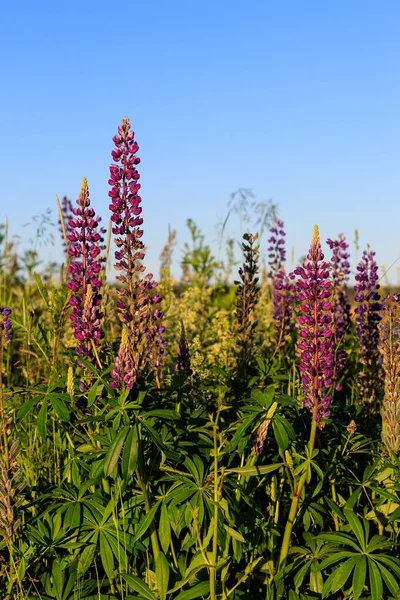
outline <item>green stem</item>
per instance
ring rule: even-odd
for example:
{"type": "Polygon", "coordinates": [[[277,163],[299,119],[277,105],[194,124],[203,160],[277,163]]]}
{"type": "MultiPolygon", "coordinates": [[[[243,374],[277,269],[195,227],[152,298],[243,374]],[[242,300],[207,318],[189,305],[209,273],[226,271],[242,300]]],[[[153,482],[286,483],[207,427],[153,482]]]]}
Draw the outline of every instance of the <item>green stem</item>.
{"type": "Polygon", "coordinates": [[[218,424],[217,426],[218,418],[218,413],[213,424],[214,459],[214,498],[213,533],[212,556],[212,563],[209,568],[210,582],[210,600],[217,600],[216,585],[216,572],[218,549],[218,517],[219,499],[218,460],[218,442],[217,438],[218,424]]]}
{"type": "MultiPolygon", "coordinates": [[[[279,571],[285,566],[289,550],[292,532],[294,524],[297,514],[300,497],[306,482],[308,469],[306,467],[299,481],[295,486],[290,509],[284,532],[279,561],[279,571]]],[[[309,442],[309,452],[311,457],[315,444],[317,426],[316,415],[313,413],[309,442]]]]}

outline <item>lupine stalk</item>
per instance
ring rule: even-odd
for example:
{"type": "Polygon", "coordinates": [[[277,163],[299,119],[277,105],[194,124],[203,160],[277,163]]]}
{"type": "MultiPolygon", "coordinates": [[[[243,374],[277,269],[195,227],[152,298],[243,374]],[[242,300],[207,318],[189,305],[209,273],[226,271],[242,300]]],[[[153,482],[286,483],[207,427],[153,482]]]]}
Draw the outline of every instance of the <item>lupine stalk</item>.
{"type": "Polygon", "coordinates": [[[311,411],[314,420],[320,423],[321,418],[327,418],[330,414],[329,407],[331,400],[330,390],[333,380],[335,361],[335,340],[332,327],[332,305],[330,301],[331,289],[329,266],[324,260],[319,237],[318,226],[314,230],[314,235],[307,258],[303,266],[295,269],[295,274],[299,275],[297,299],[301,302],[299,310],[301,314],[298,318],[300,340],[297,346],[300,361],[299,368],[301,372],[302,385],[304,394],[303,405],[311,411]]]}
{"type": "Polygon", "coordinates": [[[286,257],[285,240],[286,234],[284,230],[284,222],[275,218],[272,226],[270,230],[271,235],[267,242],[271,245],[268,248],[268,259],[269,268],[268,277],[273,280],[278,272],[284,267],[286,257]]]}
{"type": "Polygon", "coordinates": [[[340,233],[337,240],[328,239],[327,243],[332,251],[331,268],[332,294],[331,301],[332,305],[333,325],[334,338],[336,348],[335,377],[340,377],[344,373],[346,365],[347,353],[343,350],[342,346],[345,334],[348,332],[351,324],[350,311],[350,304],[347,291],[347,287],[350,274],[350,268],[348,246],[344,234],[340,233]]]}
{"type": "Polygon", "coordinates": [[[354,298],[357,306],[355,310],[361,367],[360,378],[360,386],[361,396],[364,401],[371,403],[377,400],[381,392],[382,382],[381,368],[379,364],[379,352],[378,348],[380,312],[381,308],[378,278],[378,266],[374,258],[375,253],[368,248],[364,251],[360,262],[357,267],[358,272],[355,278],[357,282],[354,288],[356,293],[354,298]]]}
{"type": "MultiPolygon", "coordinates": [[[[10,342],[13,336],[12,323],[10,317],[12,313],[11,309],[7,307],[0,307],[0,448],[3,441],[5,448],[7,447],[7,438],[5,430],[4,419],[3,390],[3,354],[4,346],[10,342]]],[[[7,454],[7,450],[4,450],[7,454]]]]}
{"type": "MultiPolygon", "coordinates": [[[[307,454],[311,458],[314,450],[317,430],[321,425],[321,418],[328,417],[331,398],[328,392],[332,385],[332,380],[334,364],[334,340],[331,326],[332,320],[331,314],[332,306],[329,301],[331,289],[329,266],[324,260],[324,256],[321,249],[318,227],[314,226],[314,233],[307,259],[302,267],[298,267],[294,272],[301,278],[298,282],[298,300],[302,302],[298,319],[300,330],[300,340],[298,344],[298,350],[301,362],[299,366],[301,373],[303,391],[305,396],[302,404],[312,412],[312,417],[307,454]]],[[[294,471],[293,476],[294,481],[291,504],[282,541],[279,562],[280,570],[285,566],[290,544],[293,527],[297,515],[299,502],[302,492],[307,480],[308,469],[306,468],[299,479],[294,471]]]]}
{"type": "Polygon", "coordinates": [[[187,340],[184,325],[182,321],[181,326],[181,332],[179,342],[178,354],[177,358],[177,362],[175,366],[175,371],[183,375],[185,379],[188,379],[193,373],[191,366],[190,352],[187,340]]]}
{"type": "MultiPolygon", "coordinates": [[[[146,364],[158,376],[165,361],[166,345],[163,335],[165,328],[160,322],[164,314],[156,305],[162,301],[161,296],[153,291],[158,285],[151,274],[141,276],[145,269],[143,262],[145,254],[142,238],[144,231],[140,228],[143,223],[139,182],[140,176],[137,169],[140,159],[137,154],[139,148],[130,125],[129,119],[124,118],[114,139],[115,147],[112,153],[114,164],[111,165],[109,183],[112,187],[109,193],[111,200],[110,209],[112,213],[111,219],[113,224],[112,233],[116,236],[114,240],[117,247],[115,254],[116,262],[115,267],[118,272],[117,280],[123,285],[117,291],[119,299],[117,305],[121,321],[128,331],[127,344],[121,349],[121,353],[129,352],[132,368],[129,373],[138,374],[146,364]]],[[[120,378],[113,381],[115,386],[124,380],[120,378]]],[[[116,362],[114,371],[118,372],[118,366],[116,362]]]]}
{"type": "Polygon", "coordinates": [[[393,452],[397,454],[400,452],[400,297],[397,293],[386,297],[383,303],[383,308],[381,313],[382,319],[378,325],[380,338],[378,347],[382,358],[382,365],[384,373],[384,393],[381,410],[382,420],[382,439],[389,453],[393,452]]]}
{"type": "Polygon", "coordinates": [[[69,226],[72,230],[68,237],[70,244],[67,252],[71,257],[71,263],[68,269],[70,275],[70,279],[67,284],[73,293],[70,302],[72,308],[71,319],[74,330],[74,336],[78,342],[76,353],[92,362],[99,361],[98,352],[101,348],[101,341],[104,336],[102,325],[103,314],[99,309],[102,297],[100,291],[102,284],[100,277],[102,267],[100,254],[102,238],[98,229],[99,221],[90,205],[89,193],[87,180],[83,178],[80,196],[77,201],[77,208],[73,209],[74,218],[69,220],[69,226]]]}
{"type": "Polygon", "coordinates": [[[284,222],[276,220],[270,230],[272,235],[268,240],[270,244],[268,249],[269,263],[269,268],[268,277],[271,282],[271,287],[273,312],[274,337],[276,341],[274,354],[276,354],[283,344],[290,336],[295,289],[294,282],[294,273],[287,274],[284,266],[286,256],[284,222]]]}
{"type": "Polygon", "coordinates": [[[260,290],[258,274],[259,245],[256,245],[258,234],[253,235],[247,232],[243,237],[242,247],[244,255],[244,261],[243,266],[239,270],[239,274],[241,281],[235,281],[236,287],[235,319],[236,329],[237,361],[239,365],[245,365],[250,362],[254,356],[255,351],[256,333],[257,322],[254,317],[254,310],[258,300],[258,295],[260,290]]]}

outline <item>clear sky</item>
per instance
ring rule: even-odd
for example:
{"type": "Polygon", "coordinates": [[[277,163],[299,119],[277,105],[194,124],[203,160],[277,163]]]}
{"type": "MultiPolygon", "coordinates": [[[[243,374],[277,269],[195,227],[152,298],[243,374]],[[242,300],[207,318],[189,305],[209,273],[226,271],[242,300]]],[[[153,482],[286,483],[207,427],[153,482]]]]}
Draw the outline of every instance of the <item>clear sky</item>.
{"type": "MultiPolygon", "coordinates": [[[[241,187],[252,188],[258,200],[274,199],[287,229],[288,255],[294,245],[296,257],[306,254],[315,222],[320,226],[322,240],[342,232],[353,241],[355,228],[359,229],[361,250],[367,242],[376,250],[378,263],[388,265],[400,255],[400,3],[396,0],[338,0],[327,2],[319,0],[201,0],[129,0],[120,3],[88,0],[48,1],[3,2],[0,23],[0,98],[1,163],[0,223],[8,216],[11,232],[27,238],[29,234],[21,225],[51,206],[56,220],[54,197],[66,195],[75,201],[83,175],[88,178],[93,207],[108,221],[108,175],[112,138],[122,117],[129,115],[140,147],[145,243],[149,246],[148,266],[158,273],[158,256],[167,237],[168,223],[178,231],[177,259],[187,235],[185,223],[188,216],[196,221],[212,244],[216,240],[215,222],[225,217],[230,193],[241,187]]],[[[44,259],[61,256],[58,247],[41,249],[44,259]]],[[[237,220],[231,219],[229,233],[240,235],[237,220]]],[[[400,271],[393,266],[390,278],[397,283],[400,271]]]]}

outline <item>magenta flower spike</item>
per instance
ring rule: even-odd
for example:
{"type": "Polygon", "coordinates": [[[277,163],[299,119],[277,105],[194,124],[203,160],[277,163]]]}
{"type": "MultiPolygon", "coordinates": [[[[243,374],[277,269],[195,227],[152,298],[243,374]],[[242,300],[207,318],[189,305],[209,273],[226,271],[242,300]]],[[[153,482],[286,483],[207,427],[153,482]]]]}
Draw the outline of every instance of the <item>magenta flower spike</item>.
{"type": "Polygon", "coordinates": [[[331,401],[331,396],[329,392],[332,387],[335,361],[335,344],[332,326],[332,306],[329,300],[331,293],[331,287],[329,266],[324,260],[324,256],[321,249],[318,227],[314,226],[314,233],[309,252],[303,266],[295,269],[295,274],[299,276],[297,298],[301,302],[298,319],[299,331],[299,341],[297,347],[300,360],[299,369],[301,373],[302,386],[304,394],[303,405],[310,410],[316,423],[320,423],[321,418],[328,418],[330,414],[329,408],[331,401]]]}
{"type": "MultiPolygon", "coordinates": [[[[335,375],[339,377],[345,373],[347,354],[343,347],[343,340],[351,325],[350,308],[350,303],[347,291],[347,287],[350,274],[350,268],[348,247],[349,247],[344,234],[340,233],[337,240],[328,239],[327,243],[332,251],[331,266],[332,295],[331,300],[333,308],[332,313],[333,318],[335,343],[336,347],[335,375]]],[[[338,384],[337,389],[341,390],[341,385],[338,384]]]]}
{"type": "Polygon", "coordinates": [[[84,177],[82,181],[81,193],[77,201],[77,208],[72,209],[74,217],[68,221],[71,231],[68,235],[69,244],[68,253],[71,257],[71,263],[68,270],[70,278],[67,284],[73,293],[70,303],[73,308],[70,316],[74,330],[74,336],[78,343],[76,347],[77,354],[93,362],[98,358],[97,350],[101,345],[101,341],[104,336],[102,325],[103,314],[100,310],[101,296],[100,291],[102,284],[99,276],[102,269],[101,252],[101,235],[97,229],[99,221],[90,205],[89,193],[87,181],[84,177]]]}
{"type": "Polygon", "coordinates": [[[285,261],[286,257],[285,240],[284,222],[275,218],[273,225],[270,229],[271,236],[268,240],[269,245],[268,250],[268,256],[269,260],[268,262],[270,269],[268,273],[268,277],[273,280],[279,271],[284,268],[285,261]]]}
{"type": "Polygon", "coordinates": [[[357,306],[355,310],[356,315],[357,333],[359,340],[360,361],[362,366],[360,374],[360,389],[363,399],[367,402],[372,402],[378,399],[383,382],[382,369],[380,363],[378,346],[379,336],[379,323],[381,319],[380,313],[382,306],[379,290],[380,286],[378,282],[378,266],[374,258],[375,253],[368,248],[363,253],[362,258],[357,267],[356,284],[354,288],[356,293],[354,299],[357,306]]]}
{"type": "MultiPolygon", "coordinates": [[[[160,369],[165,362],[166,344],[163,335],[165,329],[161,322],[164,313],[157,306],[162,300],[161,296],[154,291],[158,284],[153,278],[152,274],[142,275],[145,270],[143,262],[145,256],[142,225],[143,223],[139,180],[140,176],[137,169],[140,159],[137,155],[139,147],[134,138],[129,119],[125,118],[118,128],[118,134],[114,136],[115,149],[112,151],[113,163],[110,167],[110,176],[109,183],[111,187],[109,194],[111,201],[109,207],[112,213],[111,220],[113,224],[112,231],[117,249],[115,253],[116,262],[115,268],[118,272],[117,279],[122,285],[117,291],[119,299],[117,305],[121,321],[128,331],[127,343],[121,348],[127,363],[127,353],[130,354],[130,373],[139,373],[144,365],[156,373],[157,377],[161,376],[160,369]]],[[[121,387],[125,379],[120,374],[114,381],[114,387],[121,387]]],[[[118,373],[117,358],[114,373],[118,373]]]]}
{"type": "Polygon", "coordinates": [[[272,282],[272,291],[273,319],[276,341],[276,352],[281,346],[290,336],[292,314],[295,292],[294,281],[295,277],[293,273],[287,274],[284,266],[286,256],[284,222],[275,219],[273,226],[270,228],[271,236],[268,241],[270,245],[268,249],[269,263],[269,269],[268,276],[272,282]]]}

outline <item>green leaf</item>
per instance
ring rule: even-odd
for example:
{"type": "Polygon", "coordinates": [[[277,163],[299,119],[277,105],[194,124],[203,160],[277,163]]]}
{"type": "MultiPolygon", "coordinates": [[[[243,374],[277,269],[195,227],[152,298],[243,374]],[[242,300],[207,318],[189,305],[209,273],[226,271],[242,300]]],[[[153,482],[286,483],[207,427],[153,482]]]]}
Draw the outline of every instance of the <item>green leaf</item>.
{"type": "Polygon", "coordinates": [[[156,513],[161,502],[161,500],[156,502],[152,507],[148,513],[142,518],[135,533],[135,541],[139,540],[146,532],[153,522],[156,513]]]}
{"type": "Polygon", "coordinates": [[[224,524],[224,527],[225,529],[229,534],[232,538],[240,542],[245,543],[245,539],[243,537],[239,532],[232,528],[224,524]]]}
{"type": "Polygon", "coordinates": [[[278,463],[271,465],[251,466],[239,467],[231,469],[227,469],[224,474],[229,474],[233,473],[245,475],[249,476],[264,475],[274,471],[280,468],[284,463],[278,463]]]}
{"type": "Polygon", "coordinates": [[[96,544],[88,544],[83,550],[79,557],[77,569],[80,577],[84,575],[91,565],[92,564],[96,548],[96,544]]]}
{"type": "MultiPolygon", "coordinates": [[[[95,401],[98,394],[98,389],[100,385],[102,385],[100,380],[97,380],[91,387],[88,393],[88,407],[90,408],[93,404],[95,401]]],[[[101,388],[102,389],[103,385],[101,388]]]]}
{"type": "Polygon", "coordinates": [[[275,417],[272,422],[272,426],[275,438],[278,445],[281,450],[286,450],[289,445],[289,438],[286,430],[279,417],[279,415],[275,415],[275,417]]]}
{"type": "Polygon", "coordinates": [[[400,520],[400,507],[398,507],[391,515],[389,519],[388,518],[388,523],[392,523],[394,521],[400,520]]]}
{"type": "Polygon", "coordinates": [[[138,453],[139,447],[137,425],[135,424],[130,430],[125,443],[123,451],[122,460],[122,471],[125,482],[128,482],[131,478],[135,470],[138,458],[138,453]]]}
{"type": "Polygon", "coordinates": [[[22,420],[32,409],[34,405],[38,402],[38,398],[36,397],[37,398],[32,398],[23,404],[18,411],[17,416],[18,420],[22,420]]]}
{"type": "Polygon", "coordinates": [[[372,559],[368,558],[369,576],[370,584],[371,600],[381,600],[383,592],[383,585],[381,576],[378,568],[372,559]]]}
{"type": "Polygon", "coordinates": [[[366,542],[364,534],[364,531],[361,520],[359,518],[353,511],[346,509],[345,508],[344,513],[348,522],[350,525],[352,530],[356,536],[359,543],[360,547],[363,552],[366,550],[366,542]]]}
{"type": "Polygon", "coordinates": [[[175,600],[193,600],[209,594],[209,582],[204,581],[185,591],[183,591],[177,596],[175,600]]]}
{"type": "Polygon", "coordinates": [[[52,569],[52,577],[54,585],[55,592],[57,600],[62,600],[62,594],[64,582],[64,570],[62,567],[61,560],[57,558],[53,560],[52,569]]]}
{"type": "Polygon", "coordinates": [[[352,509],[355,505],[357,502],[359,497],[362,490],[362,486],[358,486],[351,495],[346,502],[345,507],[345,509],[352,509]]]}
{"type": "Polygon", "coordinates": [[[397,593],[398,595],[399,590],[399,586],[398,582],[389,570],[381,564],[379,564],[378,568],[381,575],[387,586],[395,598],[397,593]]]}
{"type": "Polygon", "coordinates": [[[114,563],[112,551],[110,547],[109,543],[104,534],[100,534],[99,538],[100,544],[100,553],[101,561],[103,565],[105,571],[109,579],[112,580],[114,575],[114,563]]]}
{"type": "Polygon", "coordinates": [[[324,540],[330,542],[337,543],[350,546],[359,553],[360,549],[354,540],[348,536],[342,533],[326,533],[328,534],[323,534],[317,535],[318,539],[324,540]]]}
{"type": "Polygon", "coordinates": [[[126,583],[136,592],[141,595],[139,596],[148,600],[156,600],[156,596],[152,592],[145,582],[135,576],[127,574],[121,574],[126,583]]]}
{"type": "Polygon", "coordinates": [[[129,430],[129,426],[124,426],[119,432],[116,437],[111,444],[106,454],[104,464],[104,473],[107,477],[112,472],[119,459],[120,454],[127,434],[129,430]]]}
{"type": "Polygon", "coordinates": [[[326,581],[326,589],[324,584],[323,590],[328,589],[328,582],[330,587],[330,593],[335,593],[344,587],[354,567],[357,563],[357,558],[351,558],[344,562],[337,568],[335,570],[326,581]]]}
{"type": "Polygon", "coordinates": [[[324,500],[326,501],[330,508],[340,519],[344,521],[345,517],[343,512],[339,506],[330,498],[328,496],[324,496],[324,500]]]}
{"type": "Polygon", "coordinates": [[[356,567],[354,570],[352,584],[354,596],[354,600],[358,600],[362,592],[365,585],[366,576],[367,561],[365,555],[358,558],[356,567]]]}
{"type": "Polygon", "coordinates": [[[51,404],[55,412],[60,419],[61,420],[65,422],[69,422],[70,418],[70,414],[68,409],[64,401],[56,396],[52,395],[51,396],[50,398],[51,404]]]}
{"type": "Polygon", "coordinates": [[[46,440],[47,434],[47,401],[48,400],[44,399],[41,407],[38,414],[37,421],[37,428],[39,436],[44,440],[46,440]]]}
{"type": "Polygon", "coordinates": [[[158,530],[161,546],[165,554],[167,552],[169,545],[171,541],[171,528],[169,515],[167,506],[166,502],[162,502],[161,509],[159,524],[159,530],[158,530]]]}
{"type": "Polygon", "coordinates": [[[306,562],[296,573],[293,579],[296,589],[300,588],[302,584],[304,579],[307,575],[310,570],[311,567],[310,562],[306,562]]]}
{"type": "Polygon", "coordinates": [[[155,410],[149,411],[145,413],[142,413],[142,417],[146,418],[149,417],[156,417],[161,419],[174,420],[179,420],[181,419],[181,415],[177,412],[175,410],[169,409],[159,409],[155,410]]]}
{"type": "Polygon", "coordinates": [[[163,552],[160,552],[155,561],[156,573],[156,577],[157,585],[161,600],[166,600],[167,593],[169,580],[169,564],[163,552]]]}

